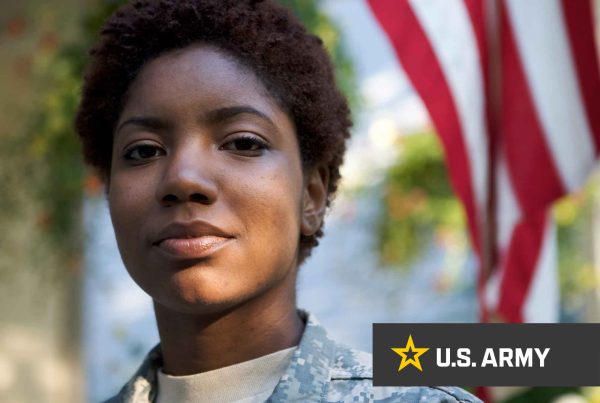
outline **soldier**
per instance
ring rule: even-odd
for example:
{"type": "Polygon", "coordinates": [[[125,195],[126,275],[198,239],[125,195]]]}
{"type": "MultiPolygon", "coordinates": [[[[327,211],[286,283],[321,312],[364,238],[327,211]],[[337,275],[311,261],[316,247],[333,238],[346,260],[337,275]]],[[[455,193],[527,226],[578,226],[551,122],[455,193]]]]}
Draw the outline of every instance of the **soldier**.
{"type": "Polygon", "coordinates": [[[111,402],[318,401],[470,401],[474,398],[458,388],[373,388],[370,356],[334,343],[311,314],[296,310],[295,287],[298,269],[322,235],[323,217],[341,179],[339,172],[351,123],[347,103],[336,87],[331,65],[321,41],[310,33],[287,11],[272,1],[231,0],[135,1],[108,18],[95,49],[86,75],[76,123],[86,159],[104,179],[111,217],[121,255],[129,274],[153,300],[161,343],[149,353],[139,370],[111,402]]]}

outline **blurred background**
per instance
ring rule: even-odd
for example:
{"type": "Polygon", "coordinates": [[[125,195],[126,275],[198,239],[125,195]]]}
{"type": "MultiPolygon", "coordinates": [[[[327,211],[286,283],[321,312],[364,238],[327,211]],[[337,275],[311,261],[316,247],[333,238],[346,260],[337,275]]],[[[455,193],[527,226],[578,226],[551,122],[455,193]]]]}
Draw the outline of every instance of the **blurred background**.
{"type": "MultiPolygon", "coordinates": [[[[128,277],[119,257],[100,181],[83,166],[72,124],[88,50],[103,20],[123,2],[106,0],[0,1],[0,201],[0,401],[8,403],[35,402],[96,402],[114,395],[135,370],[146,353],[158,340],[150,301],[128,277]]],[[[461,201],[454,196],[445,164],[444,152],[425,106],[410,83],[386,35],[363,0],[282,0],[325,42],[336,64],[338,81],[352,103],[355,127],[343,169],[344,184],[326,219],[326,235],[300,273],[299,306],[311,310],[336,338],[365,351],[371,351],[371,322],[476,322],[481,318],[477,292],[478,259],[470,246],[467,221],[461,201]]],[[[555,202],[550,213],[556,228],[556,264],[560,295],[557,316],[561,322],[600,322],[600,174],[592,170],[585,186],[555,202]]],[[[495,401],[520,402],[600,402],[599,388],[495,388],[495,401]]]]}

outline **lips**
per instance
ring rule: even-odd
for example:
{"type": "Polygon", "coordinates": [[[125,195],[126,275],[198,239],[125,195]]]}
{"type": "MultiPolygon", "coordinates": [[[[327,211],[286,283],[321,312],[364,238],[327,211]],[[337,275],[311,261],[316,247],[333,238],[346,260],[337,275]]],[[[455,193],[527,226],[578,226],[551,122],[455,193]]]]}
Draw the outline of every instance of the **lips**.
{"type": "Polygon", "coordinates": [[[234,236],[204,221],[193,221],[184,223],[178,222],[170,224],[158,233],[153,244],[160,251],[169,257],[179,259],[188,259],[208,257],[234,238],[234,236]]]}

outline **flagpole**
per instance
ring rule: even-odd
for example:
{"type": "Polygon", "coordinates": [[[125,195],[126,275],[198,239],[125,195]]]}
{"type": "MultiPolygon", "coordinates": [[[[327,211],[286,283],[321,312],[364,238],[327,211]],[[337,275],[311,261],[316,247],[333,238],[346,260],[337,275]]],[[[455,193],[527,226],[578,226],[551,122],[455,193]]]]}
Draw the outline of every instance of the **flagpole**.
{"type": "Polygon", "coordinates": [[[485,9],[487,46],[486,62],[488,71],[487,80],[487,94],[486,113],[488,141],[487,195],[482,232],[483,236],[481,284],[482,300],[482,322],[496,322],[500,319],[497,312],[489,312],[485,299],[485,285],[495,269],[497,262],[497,248],[496,193],[496,172],[498,149],[498,135],[501,119],[501,62],[500,33],[500,17],[501,7],[497,0],[487,0],[485,9]]]}

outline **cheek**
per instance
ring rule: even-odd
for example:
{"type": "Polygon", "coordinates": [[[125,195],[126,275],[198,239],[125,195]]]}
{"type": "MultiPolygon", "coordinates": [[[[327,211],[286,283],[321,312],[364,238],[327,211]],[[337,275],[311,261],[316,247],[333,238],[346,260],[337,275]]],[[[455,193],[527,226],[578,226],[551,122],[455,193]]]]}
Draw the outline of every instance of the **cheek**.
{"type": "Polygon", "coordinates": [[[239,216],[244,222],[244,226],[254,247],[258,250],[263,250],[277,245],[288,254],[290,249],[296,250],[300,232],[300,211],[302,191],[302,176],[301,171],[288,167],[282,168],[280,167],[265,174],[256,176],[253,180],[238,187],[239,191],[235,204],[239,207],[233,206],[240,212],[239,216]],[[244,204],[246,213],[242,213],[239,205],[244,204]]]}
{"type": "Polygon", "coordinates": [[[143,190],[147,188],[145,181],[141,180],[134,181],[119,175],[114,175],[110,182],[108,197],[109,211],[119,248],[124,259],[125,259],[134,243],[138,242],[141,227],[145,221],[144,218],[148,207],[147,203],[149,195],[143,190]]]}

